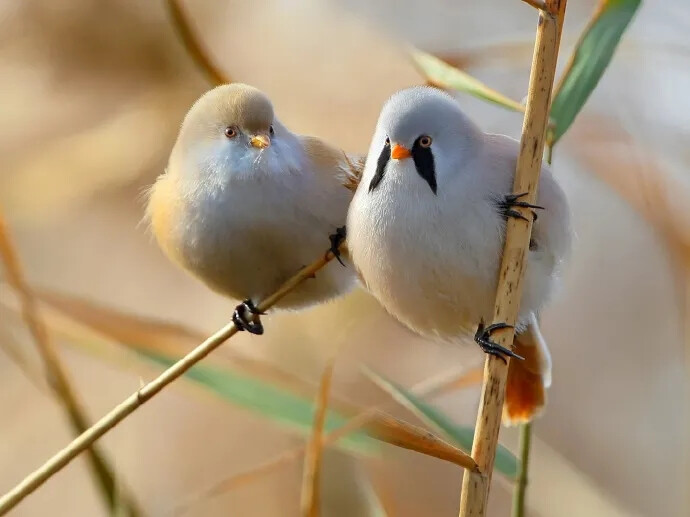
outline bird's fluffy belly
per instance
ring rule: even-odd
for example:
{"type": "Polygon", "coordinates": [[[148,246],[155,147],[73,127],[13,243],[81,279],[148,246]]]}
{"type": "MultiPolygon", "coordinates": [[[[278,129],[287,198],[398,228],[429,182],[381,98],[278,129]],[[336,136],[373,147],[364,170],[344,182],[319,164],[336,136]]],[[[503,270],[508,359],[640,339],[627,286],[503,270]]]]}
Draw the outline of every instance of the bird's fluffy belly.
{"type": "MultiPolygon", "coordinates": [[[[390,313],[413,330],[423,335],[448,340],[454,340],[475,331],[480,321],[490,322],[492,318],[502,244],[501,222],[498,216],[478,218],[475,225],[457,225],[460,217],[430,210],[423,213],[415,213],[414,205],[396,204],[386,206],[385,211],[370,207],[363,211],[369,217],[357,217],[358,210],[351,211],[348,230],[348,238],[353,259],[369,290],[390,313]]],[[[524,282],[519,324],[525,322],[531,312],[537,310],[545,300],[550,289],[552,277],[547,265],[541,264],[537,255],[530,252],[528,268],[524,282]]],[[[367,197],[361,197],[354,202],[369,203],[367,197]]]]}
{"type": "MultiPolygon", "coordinates": [[[[260,196],[250,196],[238,189],[234,192],[229,189],[221,196],[208,194],[205,199],[190,203],[186,208],[195,214],[187,218],[188,224],[178,232],[184,265],[214,290],[238,300],[248,298],[259,300],[272,293],[286,280],[324,253],[328,247],[328,235],[335,230],[336,225],[316,218],[293,201],[282,201],[286,196],[272,196],[264,190],[260,196]]],[[[336,295],[347,290],[352,282],[352,273],[338,265],[331,264],[313,280],[306,281],[278,305],[283,308],[299,308],[336,295]]],[[[342,207],[341,216],[344,222],[346,208],[342,207]]],[[[330,207],[335,212],[338,207],[330,207]]]]}
{"type": "MultiPolygon", "coordinates": [[[[482,278],[452,266],[445,268],[428,269],[408,253],[398,259],[390,259],[386,262],[370,258],[356,257],[358,269],[367,282],[367,287],[387,310],[404,324],[421,335],[452,341],[474,333],[480,321],[490,322],[493,315],[494,299],[496,288],[496,278],[482,278]]],[[[523,297],[517,327],[522,327],[527,321],[530,314],[538,309],[547,297],[551,287],[550,283],[535,281],[540,278],[549,279],[543,275],[531,275],[529,270],[538,266],[532,263],[528,268],[524,283],[523,297]]]]}
{"type": "Polygon", "coordinates": [[[409,252],[395,257],[379,251],[368,257],[356,256],[357,264],[371,292],[390,313],[413,330],[423,335],[448,340],[453,340],[475,330],[480,320],[489,317],[493,300],[493,292],[484,286],[484,281],[470,275],[456,267],[440,268],[428,268],[421,257],[409,252]]]}

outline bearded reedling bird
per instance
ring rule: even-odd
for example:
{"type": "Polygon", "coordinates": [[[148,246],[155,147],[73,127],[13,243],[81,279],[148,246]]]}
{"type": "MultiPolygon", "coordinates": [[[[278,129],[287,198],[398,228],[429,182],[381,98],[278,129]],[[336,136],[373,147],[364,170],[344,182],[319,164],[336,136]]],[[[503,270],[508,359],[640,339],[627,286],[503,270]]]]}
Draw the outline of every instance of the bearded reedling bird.
{"type": "MultiPolygon", "coordinates": [[[[275,117],[272,103],[266,95],[251,86],[235,83],[214,88],[197,100],[184,119],[166,170],[151,187],[147,213],[153,233],[162,249],[170,259],[203,281],[214,290],[242,302],[235,309],[233,320],[238,329],[261,335],[263,329],[254,304],[274,291],[285,281],[325,251],[331,233],[331,249],[336,250],[352,193],[346,186],[353,181],[358,160],[316,138],[294,134],[275,117]]],[[[349,290],[357,283],[352,269],[329,264],[313,279],[307,280],[280,301],[277,308],[298,309],[338,296],[349,290]]]]}
{"type": "Polygon", "coordinates": [[[525,359],[510,361],[504,410],[504,423],[529,421],[544,405],[545,389],[551,382],[551,358],[538,326],[538,315],[553,291],[561,264],[569,252],[571,236],[567,199],[546,166],[542,169],[537,205],[530,205],[511,193],[520,143],[505,136],[483,133],[467,118],[449,95],[431,87],[416,87],[396,93],[382,109],[370,148],[364,172],[349,210],[347,222],[347,242],[351,260],[366,287],[391,314],[419,334],[453,342],[473,334],[475,340],[486,353],[525,359]],[[506,325],[483,327],[492,317],[507,217],[525,217],[515,206],[532,209],[534,222],[513,351],[497,345],[491,338],[491,332],[506,325]]]}

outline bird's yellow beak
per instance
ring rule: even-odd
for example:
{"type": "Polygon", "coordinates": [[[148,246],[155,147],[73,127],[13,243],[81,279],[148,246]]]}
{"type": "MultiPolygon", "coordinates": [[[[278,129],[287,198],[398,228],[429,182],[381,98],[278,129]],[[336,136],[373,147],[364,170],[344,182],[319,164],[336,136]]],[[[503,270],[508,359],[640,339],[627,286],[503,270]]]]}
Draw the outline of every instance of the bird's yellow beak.
{"type": "Polygon", "coordinates": [[[271,142],[270,143],[270,138],[266,135],[262,134],[258,134],[251,137],[250,142],[253,147],[260,149],[264,149],[269,147],[271,142]]]}
{"type": "Polygon", "coordinates": [[[398,144],[395,144],[392,149],[391,153],[391,157],[394,159],[399,160],[411,157],[411,151],[404,147],[398,144]]]}

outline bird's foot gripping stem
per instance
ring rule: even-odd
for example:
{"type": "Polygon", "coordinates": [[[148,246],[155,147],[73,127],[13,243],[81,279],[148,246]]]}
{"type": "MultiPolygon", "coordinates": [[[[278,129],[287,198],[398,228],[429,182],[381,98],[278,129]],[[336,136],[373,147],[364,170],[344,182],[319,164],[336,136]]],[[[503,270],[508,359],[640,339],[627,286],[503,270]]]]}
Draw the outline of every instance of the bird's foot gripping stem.
{"type": "Polygon", "coordinates": [[[341,258],[340,246],[346,239],[346,225],[341,227],[337,228],[334,234],[329,235],[330,247],[328,251],[334,255],[334,256],[343,267],[345,267],[345,265],[341,258]]]}
{"type": "Polygon", "coordinates": [[[525,192],[520,194],[509,194],[505,196],[503,200],[498,204],[504,217],[512,217],[528,221],[528,219],[517,210],[515,210],[515,207],[531,208],[533,216],[533,221],[536,221],[538,216],[535,210],[543,210],[544,207],[519,200],[529,193],[525,192]]]}
{"type": "Polygon", "coordinates": [[[485,327],[482,321],[478,326],[478,327],[474,337],[475,341],[485,353],[496,356],[507,363],[506,356],[521,360],[525,360],[523,357],[518,355],[511,350],[496,343],[491,339],[491,335],[494,330],[513,328],[513,326],[505,323],[496,323],[485,327]]]}
{"type": "Polygon", "coordinates": [[[246,331],[252,334],[261,335],[264,333],[264,329],[259,317],[260,315],[264,315],[265,313],[258,310],[251,299],[247,299],[237,306],[233,312],[232,321],[238,330],[239,331],[246,331]]]}

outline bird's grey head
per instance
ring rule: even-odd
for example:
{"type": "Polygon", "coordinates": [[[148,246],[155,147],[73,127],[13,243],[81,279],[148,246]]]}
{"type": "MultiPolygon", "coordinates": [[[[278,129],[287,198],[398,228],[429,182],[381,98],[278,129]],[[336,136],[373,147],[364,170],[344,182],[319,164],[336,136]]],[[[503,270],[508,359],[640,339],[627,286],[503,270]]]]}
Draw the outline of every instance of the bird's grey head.
{"type": "Polygon", "coordinates": [[[382,109],[369,152],[367,163],[366,188],[373,193],[384,181],[393,181],[409,185],[411,181],[418,188],[425,186],[424,192],[436,194],[446,181],[457,175],[462,164],[474,153],[481,140],[479,130],[464,114],[453,98],[438,89],[430,87],[414,87],[397,92],[392,96],[382,109]]]}
{"type": "Polygon", "coordinates": [[[269,98],[256,88],[244,84],[234,83],[215,87],[197,100],[184,119],[171,159],[171,168],[176,165],[182,174],[202,175],[203,179],[222,181],[232,178],[250,177],[255,174],[265,172],[278,172],[285,163],[280,158],[285,146],[289,146],[294,136],[275,118],[272,104],[269,98]]]}

